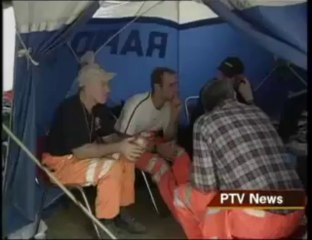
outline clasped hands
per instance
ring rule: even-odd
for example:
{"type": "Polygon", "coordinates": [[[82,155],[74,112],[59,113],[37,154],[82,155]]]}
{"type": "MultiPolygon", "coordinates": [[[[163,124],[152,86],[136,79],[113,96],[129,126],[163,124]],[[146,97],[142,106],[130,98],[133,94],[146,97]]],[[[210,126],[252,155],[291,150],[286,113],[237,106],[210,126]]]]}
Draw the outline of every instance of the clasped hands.
{"type": "MultiPolygon", "coordinates": [[[[133,162],[137,161],[142,155],[145,151],[149,151],[153,148],[154,144],[148,132],[144,132],[136,136],[128,138],[125,139],[120,142],[120,152],[129,160],[133,162]]],[[[156,147],[156,151],[159,155],[165,159],[170,161],[174,160],[175,157],[177,152],[177,148],[174,142],[167,142],[159,144],[156,147]]]]}

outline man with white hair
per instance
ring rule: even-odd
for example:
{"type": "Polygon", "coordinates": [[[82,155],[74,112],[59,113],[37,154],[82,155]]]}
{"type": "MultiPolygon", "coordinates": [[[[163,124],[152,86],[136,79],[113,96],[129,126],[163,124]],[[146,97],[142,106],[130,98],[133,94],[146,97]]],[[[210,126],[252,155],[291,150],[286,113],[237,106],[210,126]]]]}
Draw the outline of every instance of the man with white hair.
{"type": "Polygon", "coordinates": [[[114,229],[118,227],[133,233],[141,233],[145,231],[145,227],[137,222],[125,212],[123,207],[126,207],[134,203],[135,199],[134,184],[134,161],[142,155],[144,149],[135,143],[133,138],[122,138],[115,134],[114,127],[115,120],[109,110],[105,105],[110,91],[109,82],[116,74],[110,73],[91,61],[84,64],[81,68],[78,75],[78,80],[80,89],[77,94],[64,100],[59,107],[48,137],[47,153],[43,154],[43,162],[55,175],[64,185],[85,185],[90,184],[97,187],[96,208],[96,216],[104,222],[107,227],[114,229]]]}

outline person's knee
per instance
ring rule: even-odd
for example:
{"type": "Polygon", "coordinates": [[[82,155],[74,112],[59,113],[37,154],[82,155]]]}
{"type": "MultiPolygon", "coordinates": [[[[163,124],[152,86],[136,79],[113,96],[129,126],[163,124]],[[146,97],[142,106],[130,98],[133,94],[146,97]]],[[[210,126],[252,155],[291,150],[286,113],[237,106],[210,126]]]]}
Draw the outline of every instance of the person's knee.
{"type": "MultiPolygon", "coordinates": [[[[110,170],[108,174],[109,174],[110,178],[115,180],[119,182],[122,180],[123,176],[124,169],[123,168],[121,161],[119,161],[119,160],[115,162],[113,166],[110,170]]],[[[105,179],[105,176],[104,177],[105,179]]]]}
{"type": "Polygon", "coordinates": [[[170,167],[168,163],[161,159],[157,164],[155,168],[155,170],[153,174],[152,179],[157,183],[159,183],[163,177],[166,173],[170,172],[170,167]]]}
{"type": "Polygon", "coordinates": [[[189,205],[189,199],[186,199],[186,198],[188,194],[185,194],[191,189],[191,185],[189,184],[182,184],[178,186],[174,189],[174,204],[176,207],[185,208],[189,205]]]}
{"type": "Polygon", "coordinates": [[[149,173],[154,174],[154,173],[159,171],[162,168],[169,168],[169,164],[162,158],[157,154],[154,154],[150,156],[150,157],[147,161],[145,165],[146,165],[145,169],[143,169],[149,173]]]}
{"type": "Polygon", "coordinates": [[[126,181],[126,182],[133,183],[135,182],[135,165],[134,163],[129,161],[125,159],[123,160],[122,179],[126,181]]]}

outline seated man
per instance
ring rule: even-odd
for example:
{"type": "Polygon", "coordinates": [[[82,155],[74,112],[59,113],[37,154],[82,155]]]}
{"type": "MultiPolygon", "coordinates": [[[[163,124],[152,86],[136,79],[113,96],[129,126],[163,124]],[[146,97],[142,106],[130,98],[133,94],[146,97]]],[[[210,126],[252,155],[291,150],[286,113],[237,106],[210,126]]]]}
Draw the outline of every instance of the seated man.
{"type": "Polygon", "coordinates": [[[108,73],[97,64],[93,63],[88,63],[81,68],[79,72],[78,79],[80,90],[77,94],[63,101],[60,106],[48,137],[47,150],[43,157],[43,162],[55,175],[64,185],[86,185],[88,184],[97,186],[96,209],[96,217],[102,220],[108,228],[120,227],[131,232],[140,233],[145,231],[144,227],[129,217],[124,210],[120,211],[120,208],[128,206],[134,203],[134,162],[143,152],[143,148],[131,142],[134,139],[122,139],[116,135],[111,135],[114,131],[114,125],[115,121],[105,104],[109,93],[109,87],[108,82],[114,77],[114,73],[108,73]]]}
{"type": "Polygon", "coordinates": [[[240,59],[236,57],[228,57],[220,64],[217,78],[220,80],[225,80],[229,81],[232,85],[234,89],[236,97],[236,98],[240,103],[249,104],[253,104],[253,94],[251,86],[248,80],[244,75],[244,65],[240,59]]]}
{"type": "Polygon", "coordinates": [[[120,133],[130,136],[147,133],[154,135],[150,142],[149,151],[145,152],[141,158],[136,163],[136,167],[151,174],[158,186],[161,194],[169,209],[173,211],[173,187],[175,187],[175,181],[185,183],[188,179],[190,162],[187,154],[173,142],[176,136],[181,104],[177,98],[178,84],[176,73],[172,70],[168,68],[156,68],[151,75],[151,82],[152,92],[138,94],[132,97],[127,101],[114,128],[120,133]],[[169,164],[160,157],[173,162],[173,168],[169,169],[169,164]]]}
{"type": "MultiPolygon", "coordinates": [[[[230,82],[234,88],[236,97],[239,102],[246,104],[253,104],[253,94],[251,86],[248,80],[244,75],[244,65],[240,59],[236,57],[228,57],[220,64],[217,78],[220,80],[225,80],[230,82]]],[[[198,117],[204,114],[204,110],[201,104],[201,100],[199,100],[197,106],[192,115],[191,121],[191,125],[193,125],[198,117]]]]}
{"type": "Polygon", "coordinates": [[[256,106],[242,104],[235,100],[233,88],[228,82],[224,81],[213,80],[208,82],[204,87],[202,93],[202,100],[206,113],[197,120],[194,127],[193,136],[194,152],[191,180],[189,184],[181,185],[175,190],[175,204],[177,217],[182,225],[186,234],[189,239],[229,239],[233,238],[244,239],[277,239],[289,236],[296,228],[304,215],[304,211],[288,210],[268,210],[264,211],[251,209],[233,210],[222,210],[209,208],[209,204],[219,190],[303,190],[302,185],[294,168],[286,163],[287,153],[282,142],[267,116],[256,106]]]}

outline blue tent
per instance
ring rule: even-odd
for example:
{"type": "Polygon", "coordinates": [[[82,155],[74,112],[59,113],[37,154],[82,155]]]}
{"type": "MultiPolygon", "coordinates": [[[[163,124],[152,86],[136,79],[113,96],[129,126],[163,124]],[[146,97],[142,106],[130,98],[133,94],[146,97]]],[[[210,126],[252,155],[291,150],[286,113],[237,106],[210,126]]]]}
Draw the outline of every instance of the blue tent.
{"type": "MultiPolygon", "coordinates": [[[[133,94],[149,90],[149,75],[155,66],[167,66],[177,70],[180,80],[180,91],[182,100],[191,95],[197,95],[199,88],[216,74],[216,69],[221,60],[228,56],[238,55],[246,65],[246,74],[254,86],[258,85],[274,66],[276,56],[294,64],[304,72],[306,68],[307,50],[306,1],[291,0],[283,1],[267,1],[208,0],[204,1],[137,1],[133,2],[119,1],[13,1],[18,33],[16,50],[13,111],[13,133],[35,154],[37,138],[47,133],[56,107],[67,96],[73,93],[77,87],[75,81],[81,55],[88,50],[97,51],[96,59],[105,69],[118,73],[112,84],[111,100],[116,103],[126,99],[133,94]]],[[[17,145],[11,141],[5,181],[5,218],[4,235],[7,235],[36,220],[41,191],[35,180],[35,165],[17,145]]],[[[45,204],[47,208],[62,192],[55,190],[45,204]]],[[[271,101],[259,91],[256,101],[271,101]]],[[[295,80],[289,88],[298,89],[303,87],[295,80]]],[[[186,123],[183,118],[180,123],[186,123]]]]}

